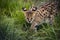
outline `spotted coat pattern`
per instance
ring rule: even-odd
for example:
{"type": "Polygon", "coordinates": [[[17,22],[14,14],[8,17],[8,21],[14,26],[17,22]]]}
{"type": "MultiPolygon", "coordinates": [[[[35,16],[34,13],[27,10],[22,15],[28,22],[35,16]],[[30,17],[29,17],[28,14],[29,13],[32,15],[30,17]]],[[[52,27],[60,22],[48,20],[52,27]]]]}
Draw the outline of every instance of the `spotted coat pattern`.
{"type": "Polygon", "coordinates": [[[36,30],[37,29],[36,26],[42,24],[42,23],[46,23],[53,24],[55,15],[58,13],[57,5],[58,6],[57,4],[59,3],[55,2],[47,2],[49,3],[45,3],[45,4],[40,6],[39,8],[33,7],[29,10],[27,11],[25,8],[25,14],[24,12],[26,20],[28,23],[31,23],[31,25],[30,29],[32,30],[36,30]]]}

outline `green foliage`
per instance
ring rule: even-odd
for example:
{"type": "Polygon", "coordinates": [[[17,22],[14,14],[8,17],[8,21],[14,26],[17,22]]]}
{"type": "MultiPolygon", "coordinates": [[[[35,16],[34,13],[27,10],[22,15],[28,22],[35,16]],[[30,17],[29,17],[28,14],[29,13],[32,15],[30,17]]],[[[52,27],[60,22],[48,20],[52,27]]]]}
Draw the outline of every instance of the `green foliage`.
{"type": "MultiPolygon", "coordinates": [[[[60,20],[59,22],[60,18],[59,19],[60,15],[59,13],[59,17],[58,15],[55,19],[55,22],[53,26],[51,26],[48,24],[43,24],[39,26],[38,32],[34,33],[36,32],[31,32],[29,31],[30,25],[31,24],[26,23],[24,15],[22,9],[22,7],[26,7],[28,10],[30,6],[31,8],[32,3],[36,2],[34,1],[36,0],[30,1],[32,0],[0,0],[0,40],[60,40],[59,36],[60,38],[60,20]]],[[[45,0],[41,0],[39,1],[43,1],[45,0]]]]}

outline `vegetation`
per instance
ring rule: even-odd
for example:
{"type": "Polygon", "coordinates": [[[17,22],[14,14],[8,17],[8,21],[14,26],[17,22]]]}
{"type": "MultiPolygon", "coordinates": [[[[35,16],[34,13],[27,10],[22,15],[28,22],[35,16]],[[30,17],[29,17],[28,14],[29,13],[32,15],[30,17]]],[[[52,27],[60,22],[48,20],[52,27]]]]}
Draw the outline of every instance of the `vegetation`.
{"type": "MultiPolygon", "coordinates": [[[[32,4],[36,2],[35,0],[31,1],[33,0],[0,0],[0,40],[60,40],[59,36],[60,38],[60,17],[59,19],[60,15],[58,12],[58,16],[55,17],[55,22],[53,26],[49,25],[50,24],[45,24],[45,23],[39,26],[38,32],[34,33],[36,32],[29,32],[29,30],[30,24],[26,23],[25,18],[24,20],[24,15],[22,9],[22,7],[26,7],[28,10],[30,6],[31,7],[32,4]]],[[[38,2],[43,2],[46,0],[38,0],[38,2]]]]}

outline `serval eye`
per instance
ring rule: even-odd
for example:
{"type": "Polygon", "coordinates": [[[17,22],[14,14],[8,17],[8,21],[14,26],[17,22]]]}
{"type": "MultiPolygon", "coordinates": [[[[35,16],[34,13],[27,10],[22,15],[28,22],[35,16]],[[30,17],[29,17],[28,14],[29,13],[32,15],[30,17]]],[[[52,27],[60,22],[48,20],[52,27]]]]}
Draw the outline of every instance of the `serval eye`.
{"type": "Polygon", "coordinates": [[[27,9],[23,7],[22,9],[23,11],[27,11],[27,9]]]}
{"type": "Polygon", "coordinates": [[[28,17],[27,19],[29,19],[28,17]]]}

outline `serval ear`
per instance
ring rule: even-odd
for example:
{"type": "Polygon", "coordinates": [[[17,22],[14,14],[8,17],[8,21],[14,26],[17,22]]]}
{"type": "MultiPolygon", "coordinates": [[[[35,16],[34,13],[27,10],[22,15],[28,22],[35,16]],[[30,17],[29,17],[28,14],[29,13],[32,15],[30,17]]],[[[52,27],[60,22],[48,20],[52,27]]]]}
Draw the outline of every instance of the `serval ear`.
{"type": "Polygon", "coordinates": [[[28,10],[24,7],[22,7],[23,12],[24,11],[26,11],[28,10]]]}
{"type": "Polygon", "coordinates": [[[37,7],[33,7],[32,10],[32,11],[36,11],[37,9],[37,7]]]}
{"type": "Polygon", "coordinates": [[[36,11],[37,9],[37,8],[33,3],[32,5],[32,11],[36,11]]]}

